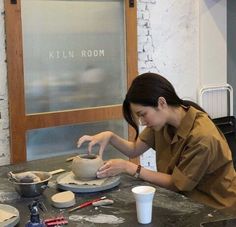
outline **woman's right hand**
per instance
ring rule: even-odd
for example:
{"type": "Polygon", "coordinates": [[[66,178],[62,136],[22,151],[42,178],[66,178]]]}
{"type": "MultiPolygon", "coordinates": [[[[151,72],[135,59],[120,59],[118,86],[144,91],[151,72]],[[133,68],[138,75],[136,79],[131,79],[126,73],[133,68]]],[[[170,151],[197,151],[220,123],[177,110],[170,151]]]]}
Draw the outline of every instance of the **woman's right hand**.
{"type": "Polygon", "coordinates": [[[82,136],[79,140],[78,139],[77,146],[79,149],[81,145],[85,142],[89,142],[88,147],[88,151],[90,155],[92,152],[92,147],[97,144],[99,145],[99,156],[101,157],[103,156],[103,152],[109,142],[111,138],[113,133],[109,131],[105,131],[92,136],[86,135],[82,136]]]}

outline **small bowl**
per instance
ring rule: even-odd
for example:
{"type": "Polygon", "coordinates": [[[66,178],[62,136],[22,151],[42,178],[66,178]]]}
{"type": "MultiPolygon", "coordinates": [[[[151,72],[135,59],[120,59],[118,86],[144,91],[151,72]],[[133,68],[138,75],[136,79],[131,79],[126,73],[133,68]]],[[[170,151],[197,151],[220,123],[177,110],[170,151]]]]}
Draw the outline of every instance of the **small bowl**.
{"type": "Polygon", "coordinates": [[[35,197],[41,195],[46,188],[47,188],[48,182],[52,177],[52,174],[48,172],[40,171],[30,171],[33,173],[38,176],[42,180],[39,182],[25,183],[17,182],[12,179],[9,179],[10,182],[14,184],[15,190],[23,197],[35,197]]]}

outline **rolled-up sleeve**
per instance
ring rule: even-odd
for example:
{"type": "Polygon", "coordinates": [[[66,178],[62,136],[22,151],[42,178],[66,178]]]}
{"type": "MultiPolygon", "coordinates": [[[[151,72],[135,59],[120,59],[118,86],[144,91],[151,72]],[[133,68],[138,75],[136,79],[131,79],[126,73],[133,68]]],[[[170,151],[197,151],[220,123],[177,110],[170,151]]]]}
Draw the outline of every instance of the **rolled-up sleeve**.
{"type": "Polygon", "coordinates": [[[181,191],[189,191],[193,190],[202,178],[206,173],[208,169],[209,165],[212,161],[213,157],[211,150],[206,146],[200,143],[196,143],[198,144],[193,145],[183,152],[180,158],[178,165],[176,165],[173,171],[172,175],[172,179],[176,187],[181,191]]]}
{"type": "Polygon", "coordinates": [[[196,185],[198,183],[192,180],[182,172],[177,168],[179,167],[175,167],[174,172],[173,170],[172,178],[176,187],[181,191],[191,191],[196,185]]]}

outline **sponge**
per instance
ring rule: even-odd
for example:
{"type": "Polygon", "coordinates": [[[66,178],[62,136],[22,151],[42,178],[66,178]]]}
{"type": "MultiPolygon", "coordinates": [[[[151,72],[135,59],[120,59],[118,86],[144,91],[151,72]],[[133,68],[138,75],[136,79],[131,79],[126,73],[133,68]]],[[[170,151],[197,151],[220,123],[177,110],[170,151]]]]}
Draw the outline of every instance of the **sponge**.
{"type": "Polygon", "coordinates": [[[73,192],[69,191],[66,191],[58,193],[55,194],[51,197],[52,205],[57,208],[65,208],[70,207],[74,205],[76,201],[75,200],[75,196],[73,192]]]}

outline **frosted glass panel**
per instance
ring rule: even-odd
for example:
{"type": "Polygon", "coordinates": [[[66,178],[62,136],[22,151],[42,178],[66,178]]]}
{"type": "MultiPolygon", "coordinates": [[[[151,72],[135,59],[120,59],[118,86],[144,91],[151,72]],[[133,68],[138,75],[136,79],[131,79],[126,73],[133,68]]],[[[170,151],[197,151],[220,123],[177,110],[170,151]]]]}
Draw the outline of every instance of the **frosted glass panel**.
{"type": "MultiPolygon", "coordinates": [[[[61,155],[80,153],[87,153],[87,143],[85,144],[78,150],[76,145],[78,138],[85,134],[92,135],[105,130],[110,130],[125,138],[127,138],[128,127],[126,122],[122,120],[118,120],[114,121],[108,121],[85,124],[72,125],[33,130],[28,131],[27,136],[27,160],[32,160],[61,155]]],[[[111,146],[108,146],[104,154],[104,159],[115,158],[119,157],[124,158],[126,157],[116,150],[111,146]]],[[[98,153],[98,148],[96,145],[93,150],[94,153],[98,153]]]]}
{"type": "Polygon", "coordinates": [[[124,16],[124,0],[86,0],[82,1],[78,0],[21,0],[22,14],[23,44],[23,50],[25,89],[26,113],[35,113],[64,110],[79,108],[93,107],[110,105],[122,103],[126,89],[124,16]]]}

